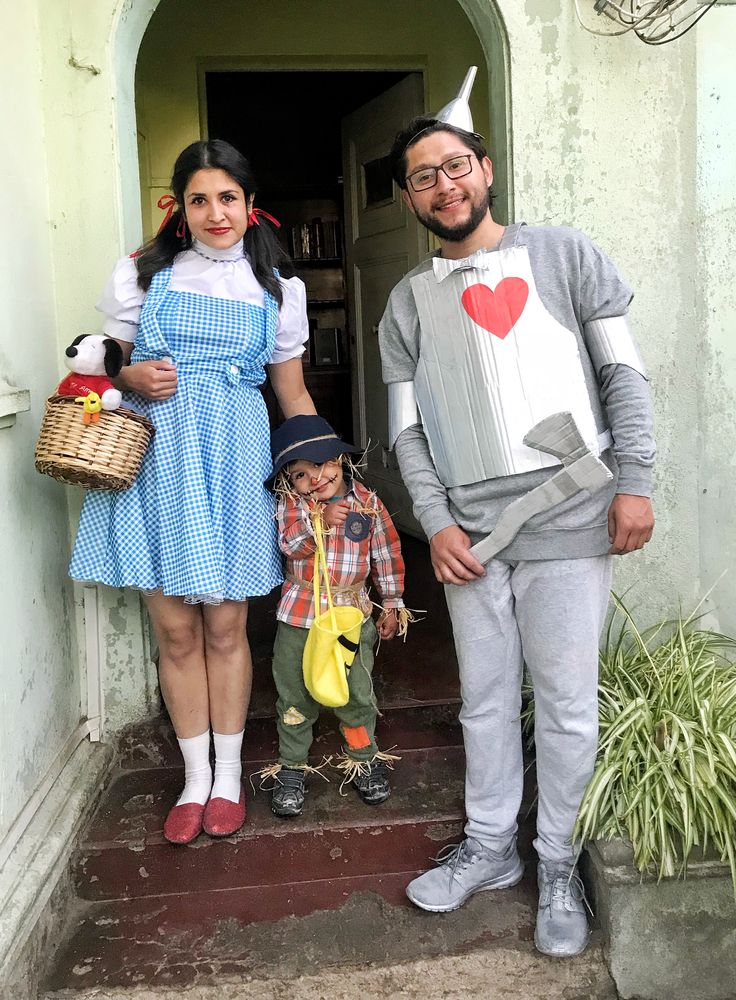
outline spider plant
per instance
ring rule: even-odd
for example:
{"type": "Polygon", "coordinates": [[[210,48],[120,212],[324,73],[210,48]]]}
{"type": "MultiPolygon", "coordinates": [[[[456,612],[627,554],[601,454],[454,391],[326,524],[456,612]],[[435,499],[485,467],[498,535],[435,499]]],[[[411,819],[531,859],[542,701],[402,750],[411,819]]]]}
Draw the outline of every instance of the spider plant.
{"type": "Polygon", "coordinates": [[[736,640],[698,627],[698,617],[663,622],[641,632],[621,600],[614,596],[616,610],[606,633],[600,660],[600,741],[596,767],[581,804],[574,836],[582,839],[624,837],[632,843],[637,869],[656,872],[659,878],[686,874],[687,863],[696,847],[702,855],[710,846],[730,867],[735,893],[736,889],[736,640]]]}

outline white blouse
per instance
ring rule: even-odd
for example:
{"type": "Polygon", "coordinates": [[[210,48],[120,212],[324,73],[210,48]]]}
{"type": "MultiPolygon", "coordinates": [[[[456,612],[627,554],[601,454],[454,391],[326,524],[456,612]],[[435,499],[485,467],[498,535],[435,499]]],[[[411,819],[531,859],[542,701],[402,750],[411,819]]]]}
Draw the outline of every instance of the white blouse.
{"type": "MultiPolygon", "coordinates": [[[[242,244],[223,250],[211,248],[195,240],[192,248],[175,257],[170,290],[247,302],[259,306],[264,305],[264,289],[257,281],[247,257],[243,255],[242,244]]],[[[126,257],[118,262],[96,308],[105,316],[103,330],[106,335],[124,341],[133,342],[137,334],[141,307],[146,294],[137,284],[137,271],[134,258],[126,257]]],[[[269,363],[280,363],[302,355],[309,333],[306,309],[306,290],[301,278],[280,279],[283,296],[278,318],[275,349],[269,363]]]]}

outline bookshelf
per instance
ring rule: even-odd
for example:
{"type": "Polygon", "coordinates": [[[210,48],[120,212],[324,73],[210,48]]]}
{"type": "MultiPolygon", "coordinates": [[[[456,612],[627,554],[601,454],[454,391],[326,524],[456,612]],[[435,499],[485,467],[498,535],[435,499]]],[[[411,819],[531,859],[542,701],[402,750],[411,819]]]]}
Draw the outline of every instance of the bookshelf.
{"type": "Polygon", "coordinates": [[[313,209],[330,213],[292,222],[286,233],[288,249],[299,275],[305,284],[307,292],[307,308],[310,328],[309,347],[304,359],[306,368],[318,375],[323,368],[349,368],[349,354],[347,341],[343,258],[342,253],[342,224],[337,212],[337,204],[327,205],[306,200],[300,203],[300,212],[306,214],[313,209]]]}
{"type": "MultiPolygon", "coordinates": [[[[297,275],[305,282],[309,325],[309,341],[303,358],[305,383],[319,413],[348,441],[352,439],[351,361],[346,309],[341,190],[337,190],[334,198],[301,197],[283,201],[273,207],[273,212],[282,224],[279,235],[294,264],[297,275]]],[[[281,420],[275,398],[269,388],[266,395],[272,424],[281,420]]]]}

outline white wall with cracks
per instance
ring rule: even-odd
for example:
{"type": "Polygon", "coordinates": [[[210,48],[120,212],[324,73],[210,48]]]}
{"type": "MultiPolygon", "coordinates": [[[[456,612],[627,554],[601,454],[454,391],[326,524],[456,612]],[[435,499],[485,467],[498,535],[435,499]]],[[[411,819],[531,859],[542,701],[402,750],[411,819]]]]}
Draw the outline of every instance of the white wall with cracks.
{"type": "Polygon", "coordinates": [[[704,19],[696,41],[697,65],[696,207],[697,223],[693,237],[696,249],[698,326],[702,343],[697,366],[699,409],[698,485],[700,504],[700,578],[703,591],[713,589],[711,602],[721,627],[732,635],[736,633],[736,506],[733,498],[736,479],[736,266],[736,118],[732,112],[736,95],[736,64],[733,57],[733,40],[736,35],[736,7],[715,9],[704,19]]]}
{"type": "MultiPolygon", "coordinates": [[[[658,420],[657,535],[646,552],[621,561],[616,581],[644,622],[693,604],[733,561],[736,521],[727,489],[733,481],[736,380],[732,267],[736,222],[733,106],[736,84],[728,43],[736,27],[736,6],[714,10],[682,41],[651,50],[632,38],[597,38],[579,28],[571,3],[546,0],[457,0],[493,61],[488,73],[492,137],[509,140],[510,198],[516,220],[572,224],[586,230],[612,255],[637,292],[631,314],[651,373],[658,420]]],[[[82,713],[85,631],[76,634],[73,592],[65,572],[80,497],[34,474],[31,455],[45,396],[59,376],[62,348],[79,332],[100,327],[93,305],[116,257],[135,245],[142,231],[134,97],[135,67],[140,44],[158,0],[33,0],[10,11],[7,37],[15,40],[0,68],[6,125],[2,141],[11,188],[0,272],[0,376],[31,391],[31,410],[0,431],[3,557],[3,716],[0,780],[0,838],[82,713]]],[[[152,711],[158,702],[139,597],[100,588],[95,644],[100,656],[107,733],[152,711]]],[[[335,0],[299,0],[288,15],[304,17],[308,52],[334,56],[330,32],[309,38],[310,11],[327,24],[342,6],[335,0]]],[[[736,633],[736,583],[732,575],[719,583],[711,599],[714,619],[723,630],[736,633]]],[[[341,24],[340,55],[363,52],[360,24],[341,24]]],[[[277,19],[280,6],[242,0],[244,11],[277,19]]],[[[406,16],[421,20],[423,3],[401,0],[406,16]]],[[[159,54],[162,80],[177,52],[166,47],[159,54]]]]}

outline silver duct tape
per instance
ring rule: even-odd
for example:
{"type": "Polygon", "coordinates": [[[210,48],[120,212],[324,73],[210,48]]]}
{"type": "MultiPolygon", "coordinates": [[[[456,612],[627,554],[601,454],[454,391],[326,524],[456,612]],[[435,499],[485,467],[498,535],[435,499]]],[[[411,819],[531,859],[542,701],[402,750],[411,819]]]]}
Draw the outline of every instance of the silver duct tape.
{"type": "Polygon", "coordinates": [[[550,316],[535,293],[526,253],[517,250],[485,256],[498,259],[494,271],[477,269],[457,271],[440,283],[431,271],[411,279],[422,330],[421,352],[415,377],[416,397],[438,475],[445,486],[452,487],[559,465],[555,458],[523,444],[524,434],[549,413],[571,410],[591,451],[597,451],[597,435],[575,336],[550,316]],[[500,278],[524,275],[529,285],[529,298],[518,321],[507,331],[495,335],[479,326],[461,306],[462,292],[472,285],[487,285],[492,292],[500,278]]]}
{"type": "MultiPolygon", "coordinates": [[[[524,444],[531,448],[537,449],[554,456],[567,466],[571,464],[590,450],[583,438],[571,413],[566,410],[550,415],[530,429],[524,437],[524,444]]],[[[610,428],[598,434],[598,453],[600,454],[612,446],[613,440],[610,428]]]]}
{"type": "Polygon", "coordinates": [[[569,465],[589,450],[570,412],[565,410],[550,415],[533,427],[524,437],[524,442],[527,446],[541,450],[558,458],[565,465],[569,465]]]}
{"type": "Polygon", "coordinates": [[[585,489],[592,493],[598,491],[612,479],[612,472],[595,456],[589,452],[561,470],[544,483],[513,501],[504,509],[494,530],[485,538],[471,547],[470,551],[483,565],[513,541],[521,528],[530,518],[551,508],[585,489]]]}
{"type": "Polygon", "coordinates": [[[645,378],[648,378],[646,370],[630,328],[627,316],[622,315],[591,321],[585,324],[584,329],[586,344],[597,374],[605,366],[611,364],[623,364],[635,370],[645,378]]]}
{"type": "Polygon", "coordinates": [[[395,443],[402,431],[408,427],[420,422],[414,384],[414,380],[388,384],[388,403],[389,411],[388,415],[389,429],[389,449],[393,449],[395,443]]]}
{"type": "MultiPolygon", "coordinates": [[[[423,335],[422,350],[415,378],[417,397],[434,461],[442,482],[448,487],[487,480],[556,464],[553,458],[520,446],[524,434],[538,419],[531,405],[534,392],[521,386],[524,365],[515,365],[518,388],[514,394],[513,405],[504,405],[511,392],[504,394],[501,387],[508,383],[490,336],[478,337],[472,319],[459,311],[455,318],[452,345],[438,344],[435,352],[429,338],[423,335]]],[[[440,323],[434,328],[441,338],[440,323]]]]}

